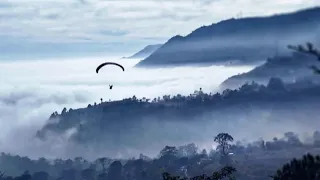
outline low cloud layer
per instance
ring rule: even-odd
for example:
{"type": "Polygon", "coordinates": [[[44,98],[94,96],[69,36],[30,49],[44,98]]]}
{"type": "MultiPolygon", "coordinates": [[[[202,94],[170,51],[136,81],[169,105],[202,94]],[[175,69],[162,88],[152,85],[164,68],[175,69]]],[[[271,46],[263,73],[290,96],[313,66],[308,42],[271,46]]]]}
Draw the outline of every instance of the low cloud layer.
{"type": "MultiPolygon", "coordinates": [[[[75,109],[85,107],[90,103],[99,102],[100,98],[113,100],[131,97],[135,95],[140,98],[144,97],[151,98],[168,94],[178,94],[187,95],[202,87],[205,92],[215,91],[217,86],[224,80],[230,76],[239,73],[249,71],[253,67],[232,68],[214,67],[185,67],[165,69],[139,69],[131,68],[140,60],[117,60],[117,58],[109,58],[108,61],[119,61],[127,70],[124,72],[116,66],[105,66],[97,75],[95,71],[96,66],[105,61],[105,58],[87,58],[75,60],[71,59],[36,61],[6,62],[0,63],[0,124],[2,128],[0,133],[1,151],[9,152],[34,157],[41,155],[49,157],[52,156],[59,156],[64,157],[68,155],[73,147],[72,143],[68,143],[67,137],[54,137],[50,140],[44,143],[37,140],[33,139],[35,132],[40,129],[53,111],[61,111],[63,107],[71,108],[75,109]],[[108,84],[114,84],[113,90],[109,90],[108,84]]],[[[81,152],[81,147],[76,147],[79,153],[89,151],[85,148],[81,152]]]]}

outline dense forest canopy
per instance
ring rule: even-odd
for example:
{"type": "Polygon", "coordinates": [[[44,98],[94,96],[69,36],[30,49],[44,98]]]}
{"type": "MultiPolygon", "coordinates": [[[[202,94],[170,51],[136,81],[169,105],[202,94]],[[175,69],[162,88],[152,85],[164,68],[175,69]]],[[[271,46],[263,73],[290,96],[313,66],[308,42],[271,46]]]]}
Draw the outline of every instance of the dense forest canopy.
{"type": "MultiPolygon", "coordinates": [[[[232,141],[238,139],[227,133],[219,133],[212,140],[219,144],[216,149],[207,150],[199,148],[196,144],[192,143],[177,147],[175,146],[166,146],[158,152],[158,157],[152,158],[142,154],[138,158],[122,159],[114,159],[106,157],[101,157],[93,161],[91,161],[78,157],[71,159],[49,159],[41,158],[34,160],[27,157],[23,157],[2,153],[0,157],[0,167],[6,176],[17,176],[24,172],[24,176],[31,174],[32,179],[41,180],[64,178],[72,180],[80,179],[89,180],[93,180],[97,177],[101,179],[121,179],[125,180],[134,179],[140,180],[169,178],[173,175],[183,177],[193,177],[205,174],[214,176],[226,170],[222,169],[226,166],[231,166],[237,170],[230,173],[238,179],[270,179],[269,176],[274,175],[281,177],[285,175],[286,171],[275,171],[295,157],[303,156],[306,153],[317,154],[320,150],[320,131],[315,131],[310,138],[309,142],[305,143],[300,140],[297,134],[291,132],[287,132],[281,137],[275,137],[270,141],[266,141],[262,139],[257,140],[248,144],[244,144],[239,141],[232,141]]],[[[313,158],[309,154],[307,158],[313,158]]]]}

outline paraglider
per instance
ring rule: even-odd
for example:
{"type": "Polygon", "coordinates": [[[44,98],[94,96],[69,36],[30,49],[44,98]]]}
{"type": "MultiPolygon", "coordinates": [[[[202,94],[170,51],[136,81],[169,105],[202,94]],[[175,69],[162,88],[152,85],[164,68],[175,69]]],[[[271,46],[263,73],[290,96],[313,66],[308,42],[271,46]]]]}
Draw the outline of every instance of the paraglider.
{"type": "MultiPolygon", "coordinates": [[[[106,65],[114,65],[119,67],[124,71],[125,71],[124,67],[121,65],[117,63],[113,62],[107,62],[100,64],[96,69],[96,73],[98,73],[100,69],[106,65]]],[[[109,86],[110,91],[113,87],[113,85],[109,85],[109,86]]]]}
{"type": "Polygon", "coordinates": [[[96,73],[98,73],[100,69],[106,65],[115,65],[119,67],[124,71],[125,71],[124,67],[121,65],[117,63],[113,62],[107,62],[100,64],[96,69],[96,73]]]}

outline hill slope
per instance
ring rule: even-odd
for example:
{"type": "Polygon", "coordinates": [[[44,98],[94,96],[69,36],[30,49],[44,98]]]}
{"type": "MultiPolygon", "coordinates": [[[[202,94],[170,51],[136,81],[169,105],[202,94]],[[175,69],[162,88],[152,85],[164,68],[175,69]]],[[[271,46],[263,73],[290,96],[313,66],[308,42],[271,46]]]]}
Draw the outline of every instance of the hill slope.
{"type": "Polygon", "coordinates": [[[282,56],[276,56],[272,58],[268,58],[268,60],[263,64],[246,73],[241,74],[233,76],[224,81],[221,85],[222,88],[236,88],[240,86],[245,83],[253,81],[259,83],[266,84],[271,77],[279,77],[287,82],[293,82],[298,80],[318,82],[319,80],[318,74],[316,76],[310,68],[309,70],[309,66],[317,64],[317,58],[312,56],[294,52],[292,55],[282,56]]]}
{"type": "Polygon", "coordinates": [[[145,58],[152,54],[155,51],[163,45],[161,44],[157,44],[153,45],[149,45],[144,48],[138,52],[133,55],[129,57],[126,57],[126,59],[132,59],[145,58]]]}
{"type": "Polygon", "coordinates": [[[164,45],[148,57],[136,65],[136,67],[153,66],[182,65],[192,63],[224,63],[231,60],[240,60],[240,64],[250,64],[268,58],[276,53],[287,53],[286,46],[290,44],[304,43],[306,41],[314,42],[315,39],[319,39],[320,11],[320,7],[317,7],[290,13],[264,17],[257,17],[238,19],[228,19],[209,26],[204,26],[197,29],[185,37],[177,35],[168,40],[164,45]]]}
{"type": "Polygon", "coordinates": [[[315,112],[319,109],[319,103],[320,95],[319,93],[320,85],[311,85],[304,88],[295,88],[301,86],[298,84],[285,84],[278,78],[271,78],[266,86],[255,84],[246,84],[237,90],[233,90],[227,89],[221,93],[209,94],[198,91],[187,96],[178,95],[174,96],[165,96],[162,98],[156,98],[150,102],[146,99],[139,99],[135,97],[129,98],[119,101],[103,102],[100,104],[90,105],[86,108],[71,110],[63,109],[60,115],[56,112],[52,114],[46,124],[38,131],[36,136],[41,139],[45,140],[49,137],[57,135],[63,135],[73,129],[77,130],[71,134],[70,140],[77,143],[90,145],[90,147],[94,147],[94,143],[100,142],[101,144],[105,144],[108,150],[113,150],[117,152],[124,148],[131,146],[139,150],[146,149],[145,143],[151,143],[154,148],[160,148],[169,143],[176,144],[181,142],[194,141],[200,142],[213,132],[215,127],[209,128],[205,128],[207,125],[217,123],[222,126],[228,126],[223,122],[238,122],[240,126],[247,127],[243,121],[237,121],[243,118],[247,118],[251,125],[255,120],[263,118],[266,112],[270,111],[268,118],[274,122],[280,122],[281,119],[295,120],[305,123],[302,119],[306,119],[316,122],[320,122],[318,119],[303,117],[315,112]],[[188,129],[188,136],[185,136],[181,131],[177,131],[176,127],[183,129],[188,129]],[[286,115],[285,111],[292,111],[293,108],[301,111],[295,111],[286,115]],[[199,133],[199,129],[204,129],[199,133]],[[157,143],[153,144],[156,139],[157,143]]]}

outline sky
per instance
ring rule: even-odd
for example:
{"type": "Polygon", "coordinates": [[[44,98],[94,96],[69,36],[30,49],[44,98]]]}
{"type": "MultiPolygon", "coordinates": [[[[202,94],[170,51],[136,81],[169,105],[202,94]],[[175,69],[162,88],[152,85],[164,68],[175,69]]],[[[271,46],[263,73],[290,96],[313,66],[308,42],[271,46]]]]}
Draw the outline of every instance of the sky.
{"type": "Polygon", "coordinates": [[[61,151],[62,145],[72,153],[66,142],[62,143],[47,142],[44,144],[33,139],[34,133],[41,128],[53,111],[61,112],[63,107],[76,109],[99,101],[101,97],[106,100],[111,99],[120,99],[134,96],[152,98],[166,94],[189,94],[200,87],[206,92],[213,92],[218,85],[230,76],[251,70],[253,67],[233,68],[223,68],[214,66],[193,68],[187,67],[148,70],[131,68],[138,60],[122,62],[127,68],[126,73],[109,67],[97,75],[94,71],[95,67],[107,57],[111,60],[119,60],[119,56],[129,56],[149,44],[165,43],[169,38],[178,34],[186,35],[199,27],[237,16],[241,13],[243,17],[269,15],[282,12],[288,12],[320,4],[320,0],[211,0],[135,0],[9,0],[0,0],[0,124],[1,128],[0,139],[0,151],[29,156],[66,156],[68,152],[61,151]],[[34,56],[41,57],[47,57],[46,61],[6,62],[2,59],[22,59],[26,60],[34,56]],[[113,83],[115,91],[109,91],[108,84],[113,83]],[[111,70],[113,76],[108,76],[111,70]],[[103,54],[109,56],[99,56],[103,54]]]}
{"type": "Polygon", "coordinates": [[[304,8],[320,5],[320,0],[203,0],[102,0],[0,0],[0,59],[5,59],[19,57],[25,58],[30,55],[53,56],[78,56],[98,54],[117,55],[125,56],[136,52],[149,44],[165,43],[171,37],[177,35],[187,35],[197,28],[205,25],[209,25],[225,19],[236,17],[241,14],[242,17],[270,15],[283,12],[289,12],[304,8]]]}

